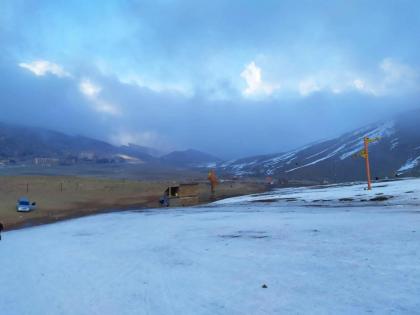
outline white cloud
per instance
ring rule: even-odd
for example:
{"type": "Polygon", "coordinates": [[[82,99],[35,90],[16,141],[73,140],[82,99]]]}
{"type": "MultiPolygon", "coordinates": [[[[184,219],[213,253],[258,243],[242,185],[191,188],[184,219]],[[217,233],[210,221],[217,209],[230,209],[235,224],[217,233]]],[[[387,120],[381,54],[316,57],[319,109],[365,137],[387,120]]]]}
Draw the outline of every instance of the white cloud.
{"type": "Polygon", "coordinates": [[[358,78],[354,80],[353,81],[352,83],[353,87],[362,92],[375,95],[378,93],[375,89],[371,87],[363,80],[359,78],[358,78]]]}
{"type": "MultiPolygon", "coordinates": [[[[419,69],[407,64],[404,64],[391,58],[386,58],[379,61],[371,67],[366,67],[362,69],[357,69],[340,65],[316,69],[312,72],[302,72],[301,69],[287,69],[286,66],[277,70],[278,76],[275,80],[282,82],[281,91],[275,93],[275,97],[281,98],[296,97],[305,97],[316,92],[322,92],[336,94],[350,93],[355,92],[379,97],[389,95],[402,95],[407,93],[420,92],[420,73],[419,69]],[[284,67],[288,71],[282,71],[284,67]],[[282,73],[283,77],[279,74],[282,73]]],[[[261,69],[253,63],[250,63],[242,74],[248,85],[244,93],[248,95],[259,93],[268,86],[267,92],[272,91],[271,86],[264,83],[261,77],[261,69]]]]}
{"type": "Polygon", "coordinates": [[[293,93],[297,93],[301,96],[305,97],[313,93],[322,91],[331,93],[335,94],[339,94],[349,89],[350,85],[353,90],[353,83],[349,84],[350,80],[348,74],[335,71],[327,70],[323,70],[318,72],[307,74],[300,78],[299,76],[294,78],[292,82],[288,84],[293,93]]]}
{"type": "Polygon", "coordinates": [[[100,86],[92,82],[88,79],[84,79],[80,82],[79,87],[79,89],[85,96],[93,98],[97,96],[100,92],[102,89],[100,86]]]}
{"type": "Polygon", "coordinates": [[[356,89],[363,90],[365,88],[365,84],[363,80],[359,79],[355,79],[353,82],[354,85],[356,89]]]}
{"type": "Polygon", "coordinates": [[[118,146],[123,145],[134,144],[153,148],[158,149],[164,153],[169,152],[175,149],[175,148],[171,142],[167,141],[167,139],[160,134],[156,132],[151,130],[140,132],[132,132],[125,130],[118,132],[109,137],[109,142],[113,144],[118,146]]]}
{"type": "Polygon", "coordinates": [[[19,66],[30,71],[36,75],[37,76],[43,76],[49,73],[55,75],[59,77],[70,77],[71,75],[67,72],[59,65],[46,60],[37,60],[30,63],[19,63],[19,66]]]}
{"type": "Polygon", "coordinates": [[[416,74],[415,73],[410,67],[404,64],[399,63],[390,58],[385,58],[380,64],[380,69],[386,74],[386,78],[394,80],[398,80],[404,77],[412,77],[416,74]]]}
{"type": "Polygon", "coordinates": [[[115,105],[111,103],[100,98],[99,95],[102,90],[102,87],[88,79],[83,79],[79,84],[79,88],[80,92],[90,100],[90,103],[97,112],[99,112],[116,116],[121,114],[119,108],[115,105]]]}
{"type": "Polygon", "coordinates": [[[299,82],[299,93],[303,96],[305,96],[317,91],[320,91],[321,89],[321,88],[314,79],[305,79],[299,82]]]}
{"type": "Polygon", "coordinates": [[[96,111],[108,114],[115,115],[120,115],[121,113],[119,109],[115,105],[105,101],[98,99],[96,99],[93,103],[94,107],[96,111]]]}
{"type": "Polygon", "coordinates": [[[123,131],[113,135],[110,138],[110,142],[117,145],[123,145],[134,144],[146,146],[150,146],[157,142],[158,138],[159,140],[159,135],[153,131],[137,132],[134,133],[132,132],[123,131]]]}
{"type": "Polygon", "coordinates": [[[362,92],[379,96],[402,93],[409,91],[418,90],[419,76],[417,71],[409,66],[398,62],[390,58],[385,58],[379,63],[378,72],[369,75],[365,74],[370,79],[365,79],[357,78],[352,81],[352,87],[362,92]]]}
{"type": "Polygon", "coordinates": [[[146,88],[158,93],[165,92],[173,92],[181,94],[187,97],[192,97],[193,93],[192,89],[186,84],[180,82],[172,83],[167,83],[155,81],[147,80],[136,74],[130,74],[123,76],[118,76],[119,82],[126,84],[133,84],[138,86],[142,88],[146,88]]]}
{"type": "Polygon", "coordinates": [[[417,87],[417,82],[419,78],[419,73],[409,66],[405,64],[400,63],[390,58],[386,58],[380,63],[380,68],[384,74],[384,84],[389,86],[390,85],[394,85],[398,83],[407,86],[416,85],[417,87]]]}
{"type": "Polygon", "coordinates": [[[247,65],[241,74],[241,77],[247,82],[247,86],[243,92],[244,95],[249,96],[263,94],[269,95],[273,93],[274,90],[279,88],[275,86],[267,83],[262,80],[262,70],[256,65],[254,61],[247,65]]]}

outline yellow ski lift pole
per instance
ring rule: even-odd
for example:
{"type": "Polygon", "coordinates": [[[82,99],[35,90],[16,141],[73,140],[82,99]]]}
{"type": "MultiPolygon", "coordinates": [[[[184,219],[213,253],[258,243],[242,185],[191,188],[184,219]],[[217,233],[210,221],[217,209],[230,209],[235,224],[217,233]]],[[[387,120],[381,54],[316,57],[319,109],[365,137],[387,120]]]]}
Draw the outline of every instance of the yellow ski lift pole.
{"type": "Polygon", "coordinates": [[[368,186],[368,190],[371,190],[371,179],[370,168],[369,157],[368,146],[370,138],[366,137],[364,139],[364,155],[366,168],[367,180],[368,186]]]}
{"type": "Polygon", "coordinates": [[[368,186],[368,190],[370,190],[372,189],[371,180],[370,165],[369,158],[369,154],[368,147],[369,143],[375,142],[381,139],[378,137],[374,138],[364,137],[364,149],[362,152],[361,156],[365,159],[366,171],[368,186]]]}

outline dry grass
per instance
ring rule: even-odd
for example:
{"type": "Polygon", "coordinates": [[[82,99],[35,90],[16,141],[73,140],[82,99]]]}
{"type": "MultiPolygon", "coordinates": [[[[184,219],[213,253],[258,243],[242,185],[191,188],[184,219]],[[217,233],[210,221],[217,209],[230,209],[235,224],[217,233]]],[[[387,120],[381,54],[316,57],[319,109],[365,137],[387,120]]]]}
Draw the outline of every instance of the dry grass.
{"type": "MultiPolygon", "coordinates": [[[[175,182],[163,181],[141,181],[117,179],[105,179],[63,176],[2,176],[0,180],[0,220],[7,229],[43,223],[100,212],[133,208],[151,208],[159,206],[158,201],[166,187],[175,182]],[[37,203],[37,210],[27,213],[17,213],[16,208],[16,200],[22,196],[26,196],[37,203]]],[[[216,198],[220,198],[257,192],[264,189],[263,184],[252,182],[235,182],[224,182],[218,186],[216,198]]],[[[207,181],[199,184],[200,194],[200,202],[207,202],[211,199],[209,193],[210,189],[207,181]]]]}

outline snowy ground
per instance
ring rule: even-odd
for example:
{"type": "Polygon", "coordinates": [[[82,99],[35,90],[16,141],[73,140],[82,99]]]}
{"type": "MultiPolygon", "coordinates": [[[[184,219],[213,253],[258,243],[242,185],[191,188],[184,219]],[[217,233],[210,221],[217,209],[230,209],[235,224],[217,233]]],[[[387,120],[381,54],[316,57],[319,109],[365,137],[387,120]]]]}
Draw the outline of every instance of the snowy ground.
{"type": "Polygon", "coordinates": [[[377,185],[373,192],[365,192],[362,186],[354,186],[279,190],[273,193],[228,199],[211,205],[185,209],[169,209],[144,212],[122,212],[94,216],[48,225],[4,233],[0,246],[0,314],[9,315],[42,314],[313,314],[420,314],[420,207],[413,198],[420,197],[420,180],[408,180],[377,185]],[[394,198],[383,201],[358,201],[377,197],[379,192],[394,198]],[[343,198],[354,200],[338,201],[343,198]]]}
{"type": "Polygon", "coordinates": [[[275,202],[277,206],[297,205],[302,206],[327,207],[343,207],[390,206],[394,205],[415,206],[420,208],[420,179],[414,178],[410,178],[402,180],[377,182],[373,184],[370,191],[366,189],[367,183],[339,184],[298,188],[294,188],[282,189],[267,193],[248,196],[244,196],[222,200],[216,203],[220,205],[227,204],[237,204],[253,202],[270,203],[275,202]]]}

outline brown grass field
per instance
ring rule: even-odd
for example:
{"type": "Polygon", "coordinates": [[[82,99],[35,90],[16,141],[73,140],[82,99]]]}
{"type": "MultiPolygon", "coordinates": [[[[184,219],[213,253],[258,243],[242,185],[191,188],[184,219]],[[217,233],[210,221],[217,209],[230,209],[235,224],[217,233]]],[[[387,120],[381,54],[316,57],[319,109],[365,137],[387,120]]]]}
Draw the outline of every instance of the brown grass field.
{"type": "MultiPolygon", "coordinates": [[[[0,176],[0,220],[7,230],[40,224],[97,213],[130,209],[153,208],[159,207],[158,200],[167,186],[178,183],[173,181],[147,181],[116,179],[112,179],[66,176],[0,176]],[[20,213],[16,211],[16,201],[22,195],[37,203],[37,209],[28,213],[20,213]]],[[[230,181],[221,183],[217,186],[216,195],[217,199],[263,191],[265,187],[263,183],[254,181],[230,181]]],[[[210,185],[204,181],[199,184],[199,203],[205,203],[210,201],[210,185]]]]}

